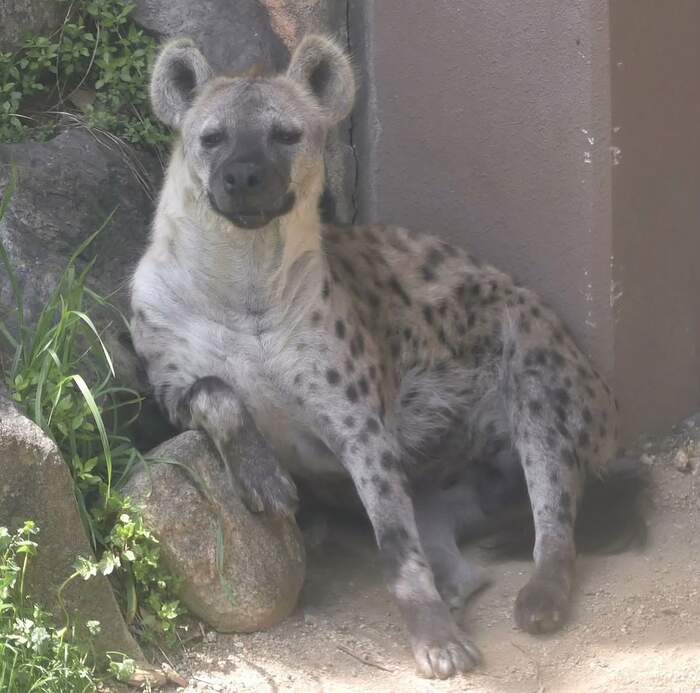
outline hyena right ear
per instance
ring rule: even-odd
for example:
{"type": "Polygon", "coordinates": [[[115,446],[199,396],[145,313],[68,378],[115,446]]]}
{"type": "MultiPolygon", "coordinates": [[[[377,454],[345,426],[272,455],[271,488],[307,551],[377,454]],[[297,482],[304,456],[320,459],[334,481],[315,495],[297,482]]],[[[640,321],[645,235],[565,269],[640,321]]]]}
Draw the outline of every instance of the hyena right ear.
{"type": "Polygon", "coordinates": [[[206,59],[190,39],[177,39],[165,45],[155,63],[150,81],[150,95],[153,112],[162,122],[175,129],[180,129],[185,114],[192,104],[195,96],[196,90],[213,76],[213,72],[206,59]]]}

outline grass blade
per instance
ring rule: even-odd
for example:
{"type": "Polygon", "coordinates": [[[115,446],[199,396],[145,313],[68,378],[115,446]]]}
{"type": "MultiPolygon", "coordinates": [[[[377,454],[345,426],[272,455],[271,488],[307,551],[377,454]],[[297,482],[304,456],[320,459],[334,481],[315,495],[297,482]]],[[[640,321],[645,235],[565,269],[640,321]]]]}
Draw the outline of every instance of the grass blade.
{"type": "Polygon", "coordinates": [[[112,461],[110,444],[101,414],[90,389],[81,375],[77,374],[73,374],[67,379],[74,381],[80,390],[87,404],[99,433],[101,441],[107,469],[107,488],[105,504],[108,502],[111,491],[112,467],[112,461]]]}

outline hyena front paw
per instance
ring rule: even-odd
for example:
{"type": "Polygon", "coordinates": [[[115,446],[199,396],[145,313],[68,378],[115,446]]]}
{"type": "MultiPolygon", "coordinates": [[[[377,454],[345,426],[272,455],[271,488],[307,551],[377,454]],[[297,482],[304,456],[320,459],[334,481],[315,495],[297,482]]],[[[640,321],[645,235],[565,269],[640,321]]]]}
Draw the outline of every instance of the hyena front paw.
{"type": "Polygon", "coordinates": [[[445,603],[425,606],[416,606],[412,615],[410,628],[412,645],[418,675],[427,678],[447,679],[460,673],[468,672],[481,662],[481,654],[477,647],[466,639],[452,620],[445,603]]]}
{"type": "Polygon", "coordinates": [[[286,472],[276,463],[258,465],[254,462],[241,465],[238,470],[237,478],[241,488],[241,494],[244,501],[249,510],[254,513],[263,512],[290,517],[294,516],[298,507],[298,496],[295,484],[286,472]]]}
{"type": "Polygon", "coordinates": [[[550,577],[539,576],[535,574],[529,582],[521,589],[516,600],[514,615],[517,626],[526,632],[534,634],[551,632],[559,629],[566,620],[569,603],[569,591],[561,580],[550,577]]]}

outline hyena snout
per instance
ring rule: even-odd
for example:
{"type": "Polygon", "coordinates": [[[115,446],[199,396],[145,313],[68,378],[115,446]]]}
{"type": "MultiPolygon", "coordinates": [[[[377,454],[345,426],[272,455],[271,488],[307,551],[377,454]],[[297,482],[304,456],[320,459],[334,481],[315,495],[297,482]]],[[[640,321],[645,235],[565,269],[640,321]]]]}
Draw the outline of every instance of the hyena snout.
{"type": "Polygon", "coordinates": [[[287,167],[276,165],[262,156],[245,158],[231,157],[225,160],[213,173],[210,181],[209,200],[215,210],[237,225],[247,228],[258,228],[264,226],[273,219],[290,211],[295,203],[295,195],[290,189],[290,177],[287,167]]]}

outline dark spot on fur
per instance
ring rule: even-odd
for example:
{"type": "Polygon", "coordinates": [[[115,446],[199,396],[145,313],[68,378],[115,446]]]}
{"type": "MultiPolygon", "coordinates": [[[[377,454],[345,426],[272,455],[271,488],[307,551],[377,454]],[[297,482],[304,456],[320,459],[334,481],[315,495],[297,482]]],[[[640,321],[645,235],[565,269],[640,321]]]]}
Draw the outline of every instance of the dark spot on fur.
{"type": "Polygon", "coordinates": [[[354,268],[350,262],[345,258],[340,257],[340,263],[347,274],[351,277],[355,277],[355,272],[354,268]]]}
{"type": "Polygon", "coordinates": [[[347,428],[354,428],[356,422],[355,421],[354,417],[350,416],[346,416],[343,420],[344,423],[347,428]]]}
{"type": "Polygon", "coordinates": [[[367,379],[363,376],[358,379],[358,385],[360,392],[363,396],[367,396],[369,389],[369,385],[367,379]]]}
{"type": "Polygon", "coordinates": [[[531,414],[535,416],[541,416],[543,408],[542,403],[537,400],[529,400],[528,407],[531,414]]]}
{"type": "Polygon", "coordinates": [[[312,325],[317,325],[320,323],[322,315],[319,311],[314,311],[311,316],[311,321],[312,325]]]}
{"type": "Polygon", "coordinates": [[[381,456],[380,462],[382,467],[386,470],[392,470],[398,468],[398,461],[396,457],[391,451],[385,450],[381,456]]]}
{"type": "Polygon", "coordinates": [[[392,276],[389,281],[389,286],[393,292],[397,294],[403,301],[407,306],[411,306],[411,299],[405,291],[397,279],[397,278],[392,276]]]}
{"type": "Polygon", "coordinates": [[[345,391],[347,399],[352,403],[357,402],[358,398],[358,394],[357,389],[354,384],[349,384],[345,391]]]}
{"type": "Polygon", "coordinates": [[[567,467],[572,468],[577,464],[577,456],[574,451],[568,448],[564,448],[561,453],[562,457],[564,463],[567,467]]]}
{"type": "Polygon", "coordinates": [[[377,434],[380,430],[380,426],[377,420],[373,417],[368,417],[366,422],[366,426],[368,431],[373,434],[377,434]]]}
{"type": "Polygon", "coordinates": [[[330,294],[330,284],[328,278],[326,277],[323,282],[322,289],[322,296],[323,300],[327,300],[330,294]]]}
{"type": "Polygon", "coordinates": [[[434,281],[435,277],[434,271],[431,267],[427,265],[422,265],[421,270],[423,277],[426,282],[434,281]]]}
{"type": "Polygon", "coordinates": [[[341,377],[338,371],[334,369],[327,369],[326,376],[327,380],[330,385],[336,385],[341,381],[341,377]]]}
{"type": "Polygon", "coordinates": [[[560,368],[564,366],[565,360],[563,356],[555,349],[550,350],[550,354],[552,361],[555,366],[560,368]]]}
{"type": "Polygon", "coordinates": [[[345,324],[342,320],[338,319],[335,324],[335,330],[336,336],[340,339],[344,339],[346,332],[345,324]]]}

